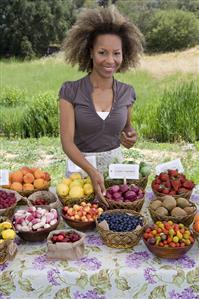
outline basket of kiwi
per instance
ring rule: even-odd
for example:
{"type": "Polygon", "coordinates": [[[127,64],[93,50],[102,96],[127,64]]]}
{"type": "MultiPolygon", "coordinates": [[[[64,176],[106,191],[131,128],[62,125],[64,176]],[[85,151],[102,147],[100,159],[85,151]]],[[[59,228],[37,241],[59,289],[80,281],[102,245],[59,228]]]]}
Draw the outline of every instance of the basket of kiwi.
{"type": "Polygon", "coordinates": [[[187,226],[188,226],[193,222],[195,214],[196,214],[197,210],[197,206],[192,202],[182,197],[176,198],[172,196],[168,195],[157,197],[153,199],[152,200],[149,205],[149,211],[152,218],[154,222],[159,221],[168,221],[170,220],[176,223],[182,223],[187,226]]]}

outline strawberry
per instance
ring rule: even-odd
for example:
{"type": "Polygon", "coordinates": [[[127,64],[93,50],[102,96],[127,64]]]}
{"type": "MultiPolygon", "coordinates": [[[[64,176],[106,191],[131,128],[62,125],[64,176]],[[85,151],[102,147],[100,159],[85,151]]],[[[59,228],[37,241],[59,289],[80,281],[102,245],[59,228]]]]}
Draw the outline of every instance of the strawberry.
{"type": "Polygon", "coordinates": [[[168,181],[169,179],[169,175],[167,173],[161,172],[163,173],[160,173],[159,177],[161,181],[168,181]]]}
{"type": "Polygon", "coordinates": [[[178,177],[179,174],[177,169],[175,170],[168,170],[168,173],[170,177],[178,177]]]}
{"type": "Polygon", "coordinates": [[[164,182],[164,186],[169,189],[171,188],[171,184],[169,180],[164,182]]]}
{"type": "Polygon", "coordinates": [[[174,196],[172,195],[176,195],[176,191],[175,190],[171,190],[169,193],[169,195],[174,196]]]}
{"type": "Polygon", "coordinates": [[[159,187],[159,185],[157,184],[152,184],[152,188],[156,191],[158,191],[159,187]]]}
{"type": "Polygon", "coordinates": [[[164,194],[169,194],[169,189],[163,189],[162,192],[164,194]]]}
{"type": "Polygon", "coordinates": [[[183,183],[183,187],[187,189],[192,190],[193,189],[195,185],[194,184],[191,180],[187,180],[183,183]]]}
{"type": "Polygon", "coordinates": [[[175,191],[179,191],[177,190],[181,187],[181,183],[180,180],[171,180],[171,185],[175,191]]]}

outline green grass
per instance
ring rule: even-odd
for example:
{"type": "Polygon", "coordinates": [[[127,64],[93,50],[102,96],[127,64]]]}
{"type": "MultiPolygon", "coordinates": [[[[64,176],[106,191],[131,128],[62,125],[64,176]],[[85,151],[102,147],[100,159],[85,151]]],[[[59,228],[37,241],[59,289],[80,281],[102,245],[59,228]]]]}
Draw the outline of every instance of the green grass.
{"type": "MultiPolygon", "coordinates": [[[[0,80],[1,84],[1,89],[8,87],[10,87],[24,90],[27,98],[29,99],[36,94],[48,91],[51,91],[57,94],[61,85],[64,81],[78,79],[85,75],[83,72],[78,72],[77,67],[71,67],[59,59],[49,58],[39,60],[22,62],[14,60],[6,61],[1,61],[1,76],[0,80]]],[[[132,84],[135,89],[137,97],[136,105],[142,105],[147,101],[151,101],[162,94],[165,87],[172,86],[177,80],[181,80],[184,78],[191,78],[193,75],[177,73],[164,77],[156,78],[146,71],[136,70],[137,71],[132,70],[125,73],[117,74],[116,78],[126,83],[132,84]]]]}
{"type": "MultiPolygon", "coordinates": [[[[9,140],[2,137],[0,139],[1,147],[0,154],[0,169],[5,169],[14,170],[23,166],[36,167],[41,167],[50,173],[52,177],[52,185],[55,186],[60,179],[65,175],[66,157],[62,150],[59,137],[44,137],[37,139],[30,138],[28,139],[13,139],[9,140]]],[[[178,144],[158,143],[154,143],[140,140],[132,150],[124,150],[125,158],[130,158],[137,162],[144,161],[149,163],[152,167],[152,173],[149,178],[149,186],[155,174],[155,165],[168,161],[172,159],[180,158],[185,169],[185,173],[187,177],[195,181],[196,184],[199,184],[199,145],[197,142],[194,147],[189,149],[185,143],[178,144]]]]}

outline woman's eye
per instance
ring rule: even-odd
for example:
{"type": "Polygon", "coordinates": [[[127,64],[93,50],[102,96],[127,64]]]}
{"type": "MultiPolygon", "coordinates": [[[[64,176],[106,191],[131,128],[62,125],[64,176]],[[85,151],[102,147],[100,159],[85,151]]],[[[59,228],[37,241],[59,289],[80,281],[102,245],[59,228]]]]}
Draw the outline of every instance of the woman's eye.
{"type": "Polygon", "coordinates": [[[120,52],[116,52],[115,54],[116,56],[120,55],[120,52]]]}

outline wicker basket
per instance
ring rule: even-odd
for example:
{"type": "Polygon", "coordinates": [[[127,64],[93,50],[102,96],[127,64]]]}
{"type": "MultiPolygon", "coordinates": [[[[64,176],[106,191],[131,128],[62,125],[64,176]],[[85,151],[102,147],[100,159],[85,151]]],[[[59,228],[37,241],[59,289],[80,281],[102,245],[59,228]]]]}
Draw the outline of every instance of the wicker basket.
{"type": "MultiPolygon", "coordinates": [[[[148,182],[148,176],[144,177],[142,177],[138,179],[128,179],[126,180],[127,184],[134,184],[139,187],[145,190],[148,182]]],[[[106,189],[114,185],[120,185],[124,183],[124,180],[122,179],[105,179],[105,183],[104,181],[105,187],[106,189]]]]}
{"type": "MultiPolygon", "coordinates": [[[[188,191],[186,193],[182,193],[178,195],[173,195],[171,196],[175,198],[179,198],[181,197],[185,198],[189,200],[190,199],[192,194],[192,190],[188,191]]],[[[156,191],[152,188],[152,190],[156,197],[161,197],[166,195],[168,194],[164,194],[156,191]]]]}
{"type": "Polygon", "coordinates": [[[42,198],[44,199],[49,203],[45,206],[50,206],[48,207],[53,208],[58,209],[56,208],[60,207],[60,203],[56,195],[53,193],[49,191],[46,191],[42,190],[44,191],[39,191],[35,192],[29,196],[27,200],[29,205],[34,205],[34,201],[39,198],[42,198]]]}
{"type": "Polygon", "coordinates": [[[90,193],[90,195],[86,197],[86,196],[79,198],[71,198],[67,196],[68,197],[62,197],[57,194],[58,197],[60,201],[63,206],[73,206],[75,204],[81,204],[83,202],[92,202],[94,199],[95,197],[93,192],[91,195],[90,193]]]}
{"type": "Polygon", "coordinates": [[[99,200],[103,206],[103,204],[105,204],[109,210],[120,209],[135,210],[133,211],[140,212],[144,203],[145,196],[141,199],[139,199],[131,202],[129,201],[125,202],[121,201],[116,201],[109,199],[105,197],[102,199],[101,197],[99,200]]]}
{"type": "Polygon", "coordinates": [[[8,189],[0,188],[0,190],[2,190],[8,193],[14,193],[16,198],[16,203],[8,208],[4,209],[0,209],[0,216],[7,217],[7,218],[11,218],[13,216],[17,203],[21,201],[22,199],[23,201],[23,197],[17,192],[13,190],[8,189]]]}
{"type": "Polygon", "coordinates": [[[110,230],[107,230],[103,228],[99,225],[98,221],[96,219],[96,227],[104,243],[108,246],[114,248],[131,248],[135,246],[139,241],[145,228],[146,222],[146,221],[143,215],[132,210],[124,210],[119,209],[115,210],[110,210],[103,213],[110,214],[122,214],[127,213],[132,215],[141,216],[143,219],[143,227],[141,227],[132,231],[128,232],[114,232],[110,230]]]}
{"type": "Polygon", "coordinates": [[[197,212],[197,207],[194,203],[190,201],[191,207],[194,207],[194,212],[185,216],[162,216],[158,214],[152,209],[151,205],[153,201],[158,199],[159,198],[155,198],[155,199],[151,201],[148,208],[152,219],[153,219],[154,222],[159,221],[168,221],[170,220],[174,222],[175,223],[182,223],[186,226],[188,226],[193,222],[195,215],[197,212]]]}
{"type": "MultiPolygon", "coordinates": [[[[17,247],[13,240],[5,240],[4,242],[0,244],[0,264],[2,264],[6,262],[8,260],[13,259],[16,253],[17,247]],[[13,250],[12,255],[10,255],[9,248],[9,246],[12,246],[12,249],[14,249],[14,252],[13,250]]],[[[10,222],[12,224],[11,220],[7,217],[0,216],[0,223],[5,222],[10,222]]]]}

